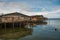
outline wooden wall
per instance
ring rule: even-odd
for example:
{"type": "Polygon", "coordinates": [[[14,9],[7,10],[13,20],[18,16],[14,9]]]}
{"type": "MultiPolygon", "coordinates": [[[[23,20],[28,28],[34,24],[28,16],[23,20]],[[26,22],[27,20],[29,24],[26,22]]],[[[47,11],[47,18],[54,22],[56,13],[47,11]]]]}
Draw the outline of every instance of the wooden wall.
{"type": "Polygon", "coordinates": [[[3,16],[0,18],[2,23],[3,23],[6,22],[4,23],[12,22],[16,22],[23,21],[30,20],[29,17],[22,16],[14,15],[9,15],[7,16],[3,16]]]}

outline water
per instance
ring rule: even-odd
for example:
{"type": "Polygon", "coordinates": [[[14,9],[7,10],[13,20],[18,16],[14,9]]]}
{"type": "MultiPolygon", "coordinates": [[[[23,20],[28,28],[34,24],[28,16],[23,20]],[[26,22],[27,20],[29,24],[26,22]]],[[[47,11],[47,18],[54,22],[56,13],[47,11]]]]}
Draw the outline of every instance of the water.
{"type": "MultiPolygon", "coordinates": [[[[17,32],[12,33],[12,35],[15,33],[16,33],[17,36],[15,38],[17,39],[15,40],[56,40],[60,40],[60,20],[47,20],[47,22],[46,20],[47,24],[43,23],[44,24],[36,24],[30,25],[26,25],[26,29],[19,29],[20,31],[19,30],[17,34],[17,32]],[[19,34],[21,34],[21,35],[17,35],[19,34]],[[30,26],[30,27],[29,28],[29,26],[30,26]],[[28,28],[27,29],[27,27],[28,27],[28,28]],[[16,38],[17,37],[19,38],[16,38]]],[[[14,40],[16,39],[8,39],[9,40],[14,40]]],[[[15,35],[14,34],[13,38],[15,36],[15,35]]],[[[8,36],[9,36],[9,35],[8,34],[8,36]]],[[[11,37],[11,36],[10,35],[10,37],[11,37]]],[[[2,40],[2,39],[1,38],[1,40],[2,40]]]]}
{"type": "Polygon", "coordinates": [[[33,27],[33,30],[32,35],[29,35],[21,38],[18,40],[60,40],[60,20],[47,20],[47,24],[45,25],[38,25],[35,27],[33,27]],[[56,29],[56,30],[55,31],[55,29],[56,29]]]}

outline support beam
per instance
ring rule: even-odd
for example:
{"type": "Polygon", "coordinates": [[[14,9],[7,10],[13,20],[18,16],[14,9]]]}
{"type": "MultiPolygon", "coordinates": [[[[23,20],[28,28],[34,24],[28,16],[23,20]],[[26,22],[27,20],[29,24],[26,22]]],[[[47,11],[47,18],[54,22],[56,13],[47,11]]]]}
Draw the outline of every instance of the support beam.
{"type": "Polygon", "coordinates": [[[21,23],[19,23],[19,27],[21,28],[21,23]]]}
{"type": "Polygon", "coordinates": [[[6,31],[6,23],[4,23],[5,27],[5,33],[6,31]]]}
{"type": "Polygon", "coordinates": [[[13,32],[14,30],[14,22],[13,24],[13,32]]]}

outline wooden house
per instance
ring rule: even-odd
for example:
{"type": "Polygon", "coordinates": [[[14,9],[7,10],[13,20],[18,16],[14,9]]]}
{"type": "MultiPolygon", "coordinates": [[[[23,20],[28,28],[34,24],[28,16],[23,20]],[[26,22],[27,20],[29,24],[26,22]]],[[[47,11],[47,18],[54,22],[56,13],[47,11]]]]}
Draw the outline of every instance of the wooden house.
{"type": "Polygon", "coordinates": [[[17,22],[30,20],[29,16],[16,12],[12,13],[6,14],[5,15],[1,15],[0,19],[0,23],[6,23],[17,22]]]}
{"type": "Polygon", "coordinates": [[[3,15],[0,16],[0,23],[12,23],[25,21],[43,21],[44,19],[45,18],[41,15],[28,16],[21,13],[15,12],[13,13],[11,13],[3,15]]]}
{"type": "Polygon", "coordinates": [[[25,24],[28,24],[30,22],[31,24],[32,22],[39,22],[40,21],[40,22],[44,20],[44,17],[42,15],[28,16],[21,13],[15,12],[14,13],[4,14],[4,15],[0,15],[0,27],[2,23],[2,26],[5,26],[5,27],[8,26],[9,27],[10,26],[10,27],[13,26],[14,27],[14,26],[21,26],[21,25],[23,26],[23,24],[25,25],[25,24]],[[23,23],[23,24],[22,24],[23,23]]]}
{"type": "Polygon", "coordinates": [[[23,13],[13,12],[15,13],[3,14],[5,15],[0,15],[0,28],[3,27],[1,28],[5,28],[5,31],[8,26],[8,28],[12,27],[14,30],[14,27],[21,27],[22,25],[22,28],[25,24],[26,23],[22,24],[21,22],[30,20],[29,16],[22,14],[23,13]]]}
{"type": "Polygon", "coordinates": [[[43,18],[45,18],[41,15],[33,15],[35,16],[30,16],[30,20],[33,21],[43,21],[43,18]]]}

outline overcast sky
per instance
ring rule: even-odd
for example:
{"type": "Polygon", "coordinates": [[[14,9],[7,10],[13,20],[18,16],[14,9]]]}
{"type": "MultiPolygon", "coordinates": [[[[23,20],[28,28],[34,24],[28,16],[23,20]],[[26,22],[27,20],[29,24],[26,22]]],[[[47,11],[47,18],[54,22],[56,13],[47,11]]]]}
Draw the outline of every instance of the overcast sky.
{"type": "Polygon", "coordinates": [[[44,15],[45,17],[52,18],[60,18],[60,0],[0,0],[0,14],[4,13],[4,14],[12,12],[20,12],[27,15],[44,15]]]}

